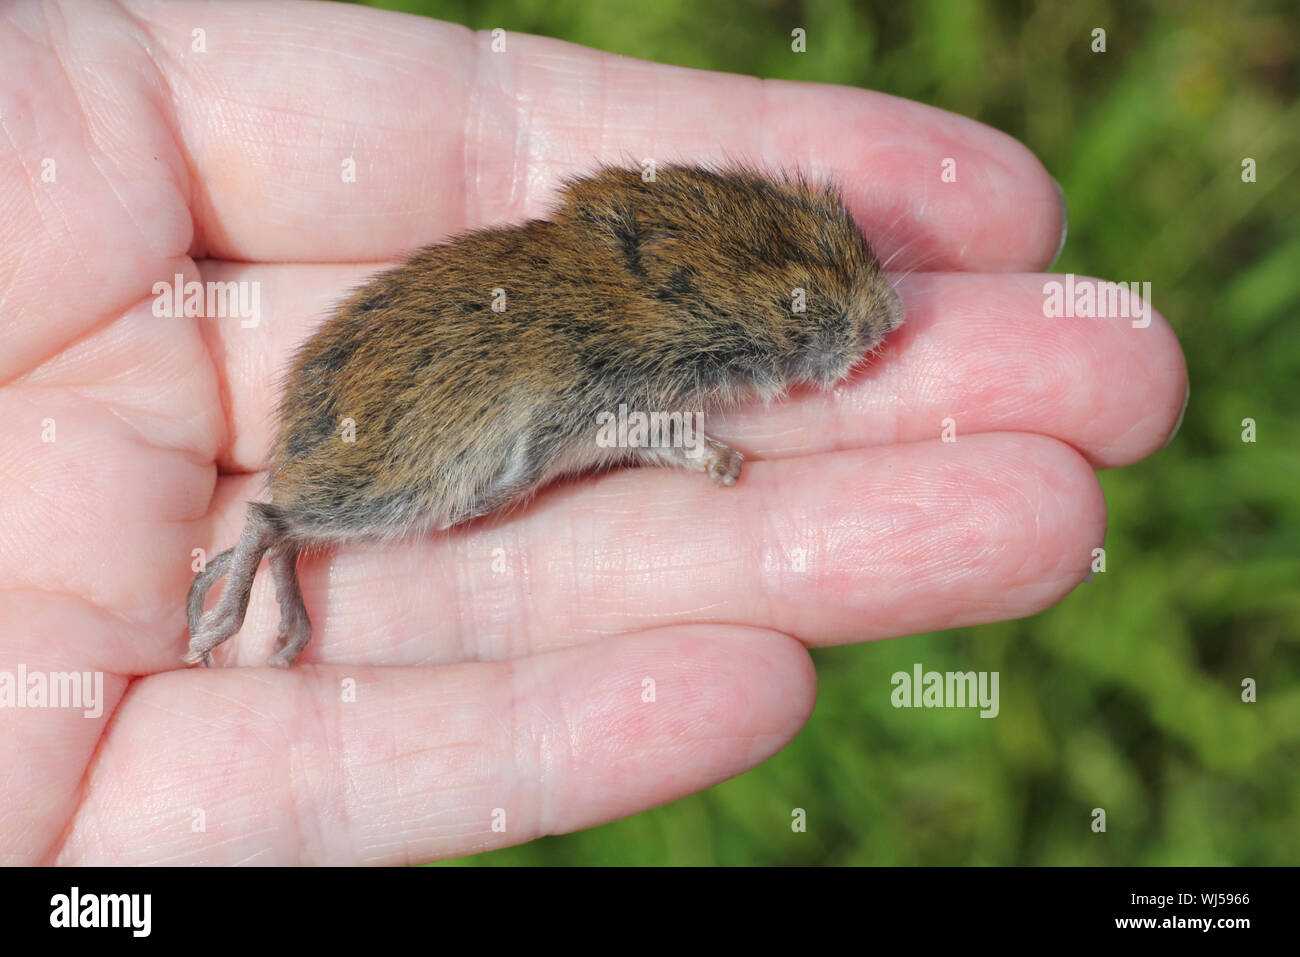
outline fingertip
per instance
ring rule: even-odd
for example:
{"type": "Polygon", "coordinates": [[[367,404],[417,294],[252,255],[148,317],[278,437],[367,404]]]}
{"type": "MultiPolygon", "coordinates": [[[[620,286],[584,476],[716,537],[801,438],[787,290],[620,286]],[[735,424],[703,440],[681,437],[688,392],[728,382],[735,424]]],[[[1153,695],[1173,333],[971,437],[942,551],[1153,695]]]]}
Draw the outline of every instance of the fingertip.
{"type": "Polygon", "coordinates": [[[1067,242],[1069,227],[1069,219],[1068,204],[1064,190],[1060,182],[1053,176],[1052,181],[1056,188],[1058,196],[1058,212],[1060,227],[1058,244],[1047,268],[1052,270],[1059,260],[1067,242]]]}
{"type": "MultiPolygon", "coordinates": [[[[1105,497],[1096,470],[1078,451],[1061,441],[1043,436],[1027,436],[1036,446],[1034,456],[1040,466],[1038,480],[1044,487],[1038,501],[1044,501],[1054,496],[1060,504],[1053,511],[1060,518],[1052,532],[1056,547],[1037,550],[1043,565],[1034,577],[1038,584],[1026,592],[1026,614],[1034,614],[1055,604],[1090,578],[1096,550],[1104,547],[1108,521],[1105,497]]],[[[1036,525],[1039,521],[1040,509],[1032,518],[1036,525]]]]}

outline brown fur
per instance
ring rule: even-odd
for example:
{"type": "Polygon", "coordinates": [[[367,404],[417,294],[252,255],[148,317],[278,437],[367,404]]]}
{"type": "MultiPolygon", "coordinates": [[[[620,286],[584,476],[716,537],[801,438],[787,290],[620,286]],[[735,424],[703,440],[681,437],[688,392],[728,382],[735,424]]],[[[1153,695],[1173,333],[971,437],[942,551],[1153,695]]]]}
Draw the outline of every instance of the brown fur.
{"type": "Polygon", "coordinates": [[[756,395],[772,398],[798,382],[832,385],[902,320],[902,307],[834,188],[745,171],[669,166],[646,183],[638,171],[608,167],[566,184],[552,219],[467,233],[448,244],[429,247],[355,291],[296,355],[284,384],[269,478],[271,503],[253,505],[242,542],[197,577],[190,594],[191,663],[201,660],[241,626],[253,575],[263,554],[271,553],[284,620],[272,664],[290,664],[311,636],[294,569],[297,552],[311,546],[408,535],[452,525],[517,504],[556,477],[619,463],[676,464],[705,471],[719,484],[734,484],[742,468],[739,454],[707,438],[704,457],[690,460],[677,449],[607,449],[596,446],[596,415],[626,405],[629,410],[707,412],[756,395]],[[230,580],[216,609],[201,612],[206,589],[224,573],[230,580]],[[806,291],[806,312],[792,309],[795,288],[806,291]],[[505,311],[492,310],[497,289],[505,293],[505,311]],[[354,425],[356,441],[344,441],[346,419],[354,425]]]}

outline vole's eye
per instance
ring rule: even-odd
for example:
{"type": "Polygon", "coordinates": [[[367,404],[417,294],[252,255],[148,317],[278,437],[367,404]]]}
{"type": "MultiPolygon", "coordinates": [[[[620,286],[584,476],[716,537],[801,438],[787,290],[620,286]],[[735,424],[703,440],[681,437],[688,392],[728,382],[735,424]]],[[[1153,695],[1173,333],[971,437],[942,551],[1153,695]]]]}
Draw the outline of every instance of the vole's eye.
{"type": "Polygon", "coordinates": [[[829,311],[821,324],[822,335],[825,341],[846,341],[852,338],[851,333],[851,318],[847,309],[829,311]]]}

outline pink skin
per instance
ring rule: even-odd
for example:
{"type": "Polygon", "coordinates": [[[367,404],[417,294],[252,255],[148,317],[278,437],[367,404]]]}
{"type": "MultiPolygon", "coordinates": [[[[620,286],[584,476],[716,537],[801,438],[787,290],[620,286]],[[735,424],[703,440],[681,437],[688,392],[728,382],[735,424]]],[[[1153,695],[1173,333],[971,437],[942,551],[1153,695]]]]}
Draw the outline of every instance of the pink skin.
{"type": "Polygon", "coordinates": [[[816,686],[806,648],[1029,615],[1058,601],[1087,575],[1090,550],[1103,540],[1106,513],[1093,469],[1138,462],[1168,440],[1185,399],[1185,364],[1168,324],[1043,319],[1042,277],[1062,227],[1055,185],[1023,145],[967,119],[872,92],[716,75],[623,59],[512,33],[504,55],[462,28],[351,7],[175,3],[118,8],[11,3],[0,21],[0,384],[0,670],[103,670],[105,712],[0,709],[0,862],[88,863],[403,863],[460,855],[619,818],[709,786],[758,764],[787,744],[810,714],[816,686]],[[236,537],[269,440],[274,375],[338,294],[380,263],[466,227],[544,213],[556,179],[600,159],[715,158],[733,157],[836,175],[883,257],[902,249],[891,268],[921,265],[902,285],[909,318],[875,363],[837,390],[718,418],[709,431],[746,453],[746,474],[729,490],[672,470],[626,471],[555,487],[520,512],[439,538],[304,558],[302,583],[317,636],[293,671],[260,668],[275,634],[270,575],[259,576],[246,626],[209,670],[179,670],[192,548],[222,549],[236,537]],[[261,281],[262,324],[153,317],[151,286],[176,274],[261,281]],[[945,157],[957,159],[957,183],[939,181],[945,157]],[[209,52],[190,51],[191,30],[203,28],[209,52]],[[938,441],[946,417],[956,420],[957,443],[938,441]],[[339,178],[346,157],[356,158],[357,183],[339,178]],[[492,809],[506,809],[506,832],[492,831],[492,809]],[[642,702],[642,679],[654,679],[657,702],[642,702]],[[347,680],[356,680],[356,703],[339,702],[347,680]],[[54,419],[57,441],[42,442],[43,420],[54,419]],[[40,178],[47,157],[57,164],[54,184],[40,178]]]}

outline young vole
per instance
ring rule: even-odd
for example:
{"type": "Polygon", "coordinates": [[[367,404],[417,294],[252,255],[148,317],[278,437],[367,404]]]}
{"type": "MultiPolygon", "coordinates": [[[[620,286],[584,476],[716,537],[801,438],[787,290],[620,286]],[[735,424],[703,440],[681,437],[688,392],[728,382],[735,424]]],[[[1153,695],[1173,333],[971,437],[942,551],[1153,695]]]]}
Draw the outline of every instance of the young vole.
{"type": "Polygon", "coordinates": [[[191,641],[184,661],[211,663],[210,652],[242,626],[257,565],[268,552],[281,612],[280,632],[270,664],[289,666],[312,637],[296,571],[297,556],[306,548],[369,539],[389,539],[447,527],[518,504],[554,478],[617,464],[676,465],[707,473],[717,485],[734,485],[743,464],[741,454],[705,436],[696,447],[611,447],[597,440],[598,423],[621,411],[703,414],[757,395],[770,400],[799,382],[831,387],[903,320],[902,307],[833,185],[814,186],[797,176],[774,179],[749,170],[672,166],[647,179],[638,171],[611,167],[566,183],[552,219],[470,232],[445,245],[429,247],[359,288],[296,354],[284,385],[269,477],[270,504],[253,503],[237,546],[216,556],[196,578],[187,599],[191,641]],[[217,606],[204,614],[205,594],[222,574],[229,578],[217,606]]]}

